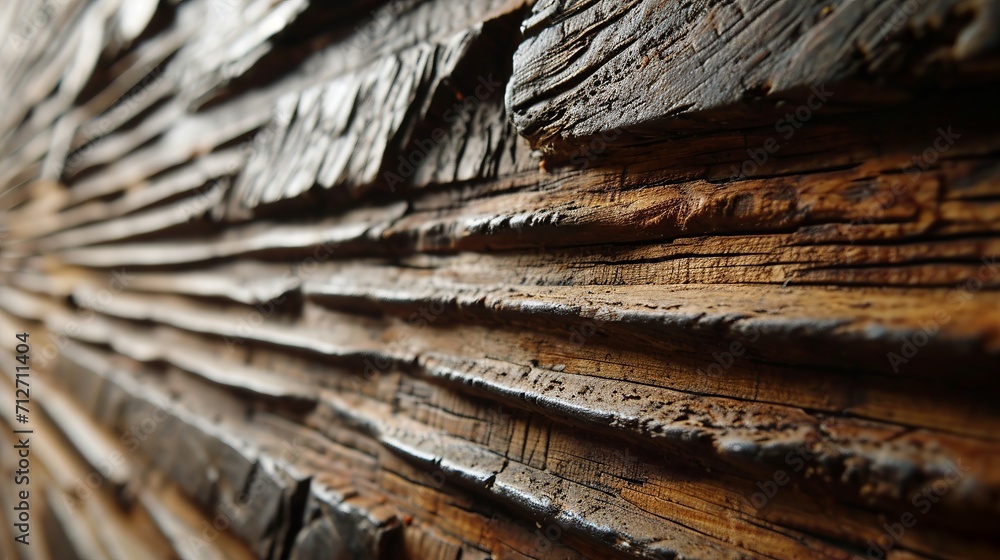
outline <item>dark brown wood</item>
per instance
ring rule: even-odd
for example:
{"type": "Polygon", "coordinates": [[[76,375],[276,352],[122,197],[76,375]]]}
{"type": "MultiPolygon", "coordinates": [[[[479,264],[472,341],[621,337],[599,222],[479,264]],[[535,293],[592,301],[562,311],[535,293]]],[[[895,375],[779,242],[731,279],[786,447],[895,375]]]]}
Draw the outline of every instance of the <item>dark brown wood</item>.
{"type": "Polygon", "coordinates": [[[1000,3],[990,0],[694,1],[405,0],[348,2],[189,0],[182,2],[10,2],[0,6],[6,48],[0,50],[0,307],[0,471],[11,481],[16,470],[15,333],[31,332],[32,415],[31,547],[15,542],[15,485],[0,484],[0,557],[133,559],[520,558],[994,558],[1000,548],[1000,263],[1000,112],[996,108],[1000,3]]]}
{"type": "Polygon", "coordinates": [[[998,44],[994,33],[1000,13],[993,2],[964,3],[951,0],[875,0],[728,2],[701,1],[682,3],[653,0],[574,2],[539,0],[522,27],[525,37],[514,57],[513,75],[507,91],[507,107],[517,128],[545,152],[565,154],[594,137],[624,139],[632,128],[646,135],[671,132],[684,134],[773,123],[780,134],[793,134],[818,111],[839,112],[865,105],[897,103],[918,88],[949,86],[981,82],[984,74],[997,70],[998,44]],[[800,103],[807,109],[796,115],[800,103]]]}

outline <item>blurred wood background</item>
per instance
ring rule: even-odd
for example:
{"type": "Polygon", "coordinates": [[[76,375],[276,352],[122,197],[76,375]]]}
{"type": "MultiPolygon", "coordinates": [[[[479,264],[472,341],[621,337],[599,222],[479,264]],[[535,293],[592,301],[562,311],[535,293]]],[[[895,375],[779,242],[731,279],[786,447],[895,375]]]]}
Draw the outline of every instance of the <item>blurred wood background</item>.
{"type": "Polygon", "coordinates": [[[418,0],[321,2],[300,0],[40,0],[0,4],[0,370],[0,471],[14,479],[15,333],[31,333],[31,546],[15,543],[15,485],[0,484],[0,557],[23,559],[633,558],[993,559],[1000,549],[1000,175],[1000,2],[992,0],[627,0],[418,0]]]}

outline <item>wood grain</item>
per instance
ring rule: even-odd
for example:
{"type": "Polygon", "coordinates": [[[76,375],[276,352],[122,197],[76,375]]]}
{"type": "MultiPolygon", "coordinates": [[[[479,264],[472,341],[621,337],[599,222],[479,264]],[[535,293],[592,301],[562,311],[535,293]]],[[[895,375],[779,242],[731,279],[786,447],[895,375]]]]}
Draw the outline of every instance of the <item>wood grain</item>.
{"type": "MultiPolygon", "coordinates": [[[[340,2],[211,0],[7,3],[0,6],[0,96],[0,364],[0,401],[14,399],[13,333],[32,333],[32,547],[27,551],[13,540],[13,487],[0,484],[0,555],[15,558],[182,558],[301,560],[336,558],[664,558],[993,559],[1000,544],[1000,407],[1000,113],[996,108],[998,3],[990,0],[694,1],[405,0],[340,2]]],[[[10,449],[14,410],[0,405],[0,447],[10,449]]],[[[9,480],[17,463],[4,451],[0,469],[9,480]]]]}

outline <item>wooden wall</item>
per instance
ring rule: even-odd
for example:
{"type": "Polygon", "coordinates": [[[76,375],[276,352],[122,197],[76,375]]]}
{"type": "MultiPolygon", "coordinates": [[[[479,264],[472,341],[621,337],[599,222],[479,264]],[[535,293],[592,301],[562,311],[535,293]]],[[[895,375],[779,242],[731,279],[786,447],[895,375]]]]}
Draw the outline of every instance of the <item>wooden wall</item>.
{"type": "Polygon", "coordinates": [[[1000,185],[1000,2],[993,0],[420,0],[313,2],[306,0],[44,0],[0,5],[0,237],[0,471],[0,557],[28,559],[629,558],[992,559],[1000,552],[1000,185]],[[30,547],[17,542],[16,441],[27,426],[31,438],[30,547]],[[30,378],[17,379],[18,333],[29,333],[30,378]],[[30,380],[30,422],[20,423],[13,400],[30,380]]]}

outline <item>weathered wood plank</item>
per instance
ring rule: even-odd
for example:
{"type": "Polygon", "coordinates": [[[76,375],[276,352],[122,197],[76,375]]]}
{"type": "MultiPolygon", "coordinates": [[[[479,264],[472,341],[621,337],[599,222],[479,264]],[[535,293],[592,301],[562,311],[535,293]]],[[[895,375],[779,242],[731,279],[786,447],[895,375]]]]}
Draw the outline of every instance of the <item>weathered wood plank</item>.
{"type": "Polygon", "coordinates": [[[676,3],[654,0],[566,2],[538,1],[523,26],[525,38],[514,57],[514,74],[507,91],[506,103],[516,127],[546,152],[569,152],[572,147],[603,133],[622,138],[621,130],[648,125],[659,131],[686,131],[775,121],[777,132],[792,132],[826,103],[849,107],[855,103],[897,101],[917,84],[935,84],[942,79],[975,82],[996,63],[998,45],[991,34],[1000,21],[996,3],[985,0],[972,9],[952,0],[920,2],[881,0],[730,2],[707,1],[676,3]],[[800,115],[785,112],[804,102],[800,115]],[[881,92],[861,84],[884,87],[881,92]]]}
{"type": "MultiPolygon", "coordinates": [[[[30,332],[38,447],[32,456],[34,537],[29,557],[283,559],[328,558],[993,558],[1000,544],[1000,413],[995,372],[1000,361],[1000,136],[997,1],[871,0],[734,2],[451,0],[66,2],[0,4],[0,92],[8,108],[0,119],[0,334],[30,332]]],[[[10,540],[12,495],[4,485],[0,554],[26,557],[10,540]]],[[[16,425],[12,410],[0,406],[3,429],[16,425]]],[[[8,366],[0,400],[13,399],[8,366]]],[[[0,467],[9,479],[14,464],[4,452],[0,467]]]]}

